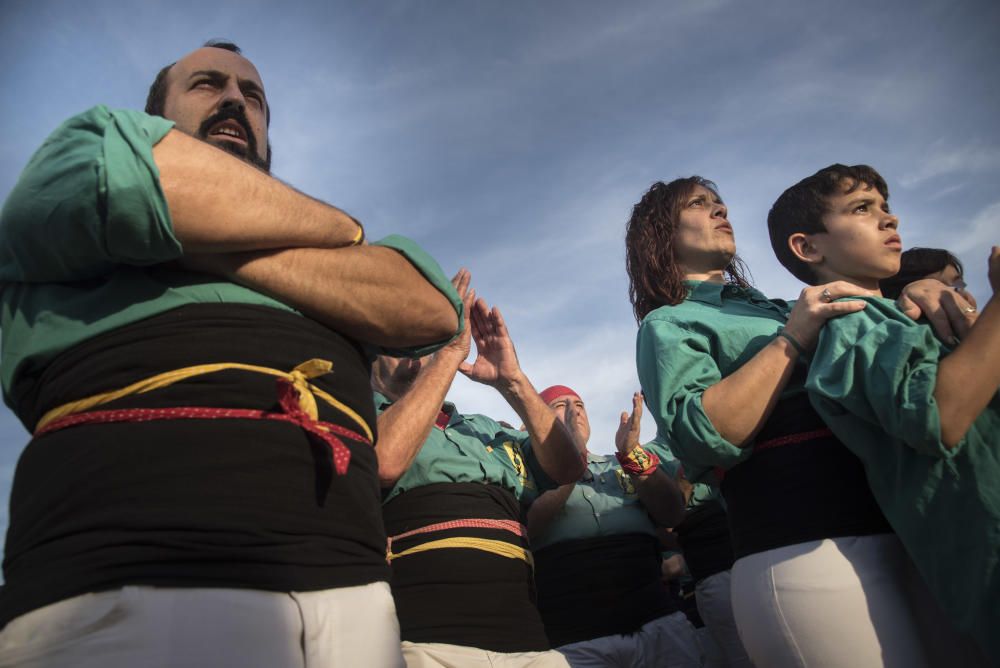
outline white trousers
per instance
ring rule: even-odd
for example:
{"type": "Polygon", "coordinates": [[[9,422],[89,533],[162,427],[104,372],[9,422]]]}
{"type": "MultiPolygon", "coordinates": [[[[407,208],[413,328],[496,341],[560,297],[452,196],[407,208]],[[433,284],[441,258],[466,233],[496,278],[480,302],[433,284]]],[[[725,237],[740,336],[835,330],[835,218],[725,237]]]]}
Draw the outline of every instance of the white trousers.
{"type": "Polygon", "coordinates": [[[636,632],[631,634],[607,636],[560,646],[557,651],[564,655],[572,668],[607,668],[611,667],[634,668],[652,667],[675,668],[700,668],[702,664],[700,647],[694,627],[682,612],[676,612],[651,621],[644,625],[636,632]]]}
{"type": "Polygon", "coordinates": [[[405,641],[401,645],[407,668],[568,668],[568,664],[561,654],[554,651],[522,652],[511,653],[497,652],[471,647],[441,643],[416,643],[405,641]]]}
{"type": "Polygon", "coordinates": [[[801,543],[743,557],[733,565],[731,582],[733,611],[741,639],[754,665],[771,668],[882,668],[918,668],[931,665],[922,643],[920,628],[911,610],[912,567],[898,539],[893,534],[837,538],[801,543]]]}
{"type": "Polygon", "coordinates": [[[696,603],[699,614],[710,637],[707,643],[703,643],[703,651],[706,655],[706,664],[710,653],[717,666],[731,668],[750,668],[752,664],[740,639],[733,614],[731,598],[731,573],[727,570],[712,575],[698,582],[695,589],[696,603]],[[711,642],[712,647],[704,647],[711,642]]]}
{"type": "Polygon", "coordinates": [[[238,589],[162,588],[136,586],[73,597],[30,612],[11,621],[0,634],[0,666],[24,668],[320,668],[403,667],[395,610],[388,583],[378,582],[367,585],[310,592],[281,593],[238,589]]]}

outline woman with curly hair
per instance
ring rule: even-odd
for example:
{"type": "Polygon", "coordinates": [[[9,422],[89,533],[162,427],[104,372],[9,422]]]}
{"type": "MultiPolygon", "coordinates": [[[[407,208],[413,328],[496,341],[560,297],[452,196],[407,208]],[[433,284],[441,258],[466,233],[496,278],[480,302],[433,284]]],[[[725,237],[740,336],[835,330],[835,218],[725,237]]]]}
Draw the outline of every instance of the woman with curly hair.
{"type": "Polygon", "coordinates": [[[808,357],[826,320],[865,308],[862,302],[836,302],[839,297],[861,295],[861,290],[843,280],[805,288],[794,303],[770,299],[750,286],[738,255],[727,209],[713,183],[696,176],[653,185],[635,206],[627,227],[626,244],[631,303],[638,321],[637,366],[643,391],[661,438],[669,443],[691,481],[717,481],[726,502],[736,560],[732,572],[733,607],[758,610],[760,618],[777,620],[770,626],[757,620],[735,619],[751,658],[758,666],[920,666],[929,663],[908,598],[908,560],[873,497],[860,461],[831,433],[812,408],[803,387],[808,357]],[[746,636],[747,621],[754,621],[754,639],[746,636]],[[768,573],[749,572],[764,563],[768,573]],[[743,584],[769,582],[758,590],[743,584]],[[774,559],[747,559],[762,553],[774,559]]]}

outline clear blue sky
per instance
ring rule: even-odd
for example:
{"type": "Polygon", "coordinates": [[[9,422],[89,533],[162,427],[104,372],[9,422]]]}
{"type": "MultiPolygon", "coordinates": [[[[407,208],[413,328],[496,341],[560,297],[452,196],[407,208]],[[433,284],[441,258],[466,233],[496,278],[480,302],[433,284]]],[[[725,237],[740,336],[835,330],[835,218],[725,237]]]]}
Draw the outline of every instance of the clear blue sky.
{"type": "MultiPolygon", "coordinates": [[[[5,197],[34,149],[63,119],[96,103],[140,109],[156,70],[213,37],[229,38],[240,44],[264,78],[272,113],[273,173],[311,195],[336,204],[365,221],[371,236],[405,233],[429,250],[449,273],[467,265],[480,294],[503,309],[526,371],[539,388],[556,383],[572,385],[588,401],[594,433],[590,449],[609,453],[618,415],[636,388],[634,334],[623,261],[623,228],[631,207],[651,182],[697,173],[717,181],[729,207],[738,243],[759,287],[772,296],[794,297],[802,287],[774,261],[763,225],[771,201],[788,185],[830,162],[871,163],[887,177],[905,245],[949,247],[964,260],[971,289],[982,303],[989,295],[985,271],[988,246],[1000,242],[1000,75],[1000,5],[994,2],[904,0],[826,3],[779,0],[763,3],[716,0],[629,2],[274,2],[218,0],[211,2],[1,0],[0,16],[0,197],[5,197]]],[[[7,409],[0,411],[0,497],[6,500],[14,466],[28,436],[7,409]]],[[[450,396],[463,410],[515,421],[513,413],[495,392],[459,379],[450,396]]]]}

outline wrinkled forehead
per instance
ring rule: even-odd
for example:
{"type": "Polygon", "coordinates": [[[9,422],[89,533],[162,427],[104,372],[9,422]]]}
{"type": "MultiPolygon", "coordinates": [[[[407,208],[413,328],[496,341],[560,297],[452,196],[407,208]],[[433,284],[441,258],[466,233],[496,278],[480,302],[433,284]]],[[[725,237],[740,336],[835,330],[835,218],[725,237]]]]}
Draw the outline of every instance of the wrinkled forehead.
{"type": "Polygon", "coordinates": [[[261,77],[254,65],[241,55],[225,49],[214,47],[202,47],[188,54],[176,62],[169,72],[169,83],[183,81],[192,77],[197,72],[220,72],[226,75],[234,76],[239,80],[255,82],[263,91],[264,87],[261,77]]]}
{"type": "Polygon", "coordinates": [[[584,406],[583,400],[575,394],[565,394],[552,398],[548,403],[549,408],[555,408],[556,404],[569,402],[578,403],[581,407],[584,406]]]}

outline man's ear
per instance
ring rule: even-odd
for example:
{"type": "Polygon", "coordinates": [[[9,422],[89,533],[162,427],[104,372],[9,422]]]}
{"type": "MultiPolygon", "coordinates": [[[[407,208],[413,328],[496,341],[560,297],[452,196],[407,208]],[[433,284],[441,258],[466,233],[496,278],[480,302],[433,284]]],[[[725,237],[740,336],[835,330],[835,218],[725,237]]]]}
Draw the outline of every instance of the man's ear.
{"type": "Polygon", "coordinates": [[[819,265],[824,259],[822,253],[813,242],[809,235],[802,233],[794,233],[788,237],[788,245],[794,256],[801,261],[810,264],[819,265]]]}

